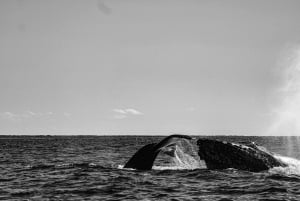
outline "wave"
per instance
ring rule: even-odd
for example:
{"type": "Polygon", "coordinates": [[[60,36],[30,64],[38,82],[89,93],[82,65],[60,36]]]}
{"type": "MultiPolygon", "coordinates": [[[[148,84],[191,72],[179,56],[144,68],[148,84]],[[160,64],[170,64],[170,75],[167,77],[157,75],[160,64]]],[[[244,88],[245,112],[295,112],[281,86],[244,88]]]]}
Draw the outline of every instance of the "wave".
{"type": "Polygon", "coordinates": [[[287,164],[287,167],[275,167],[269,170],[270,173],[276,174],[293,175],[300,175],[300,160],[294,158],[278,155],[274,155],[275,158],[281,161],[286,164],[287,164]]]}
{"type": "Polygon", "coordinates": [[[53,169],[62,169],[79,168],[106,168],[106,167],[93,163],[66,163],[62,164],[45,164],[29,165],[25,166],[25,168],[21,170],[36,170],[53,169]]]}

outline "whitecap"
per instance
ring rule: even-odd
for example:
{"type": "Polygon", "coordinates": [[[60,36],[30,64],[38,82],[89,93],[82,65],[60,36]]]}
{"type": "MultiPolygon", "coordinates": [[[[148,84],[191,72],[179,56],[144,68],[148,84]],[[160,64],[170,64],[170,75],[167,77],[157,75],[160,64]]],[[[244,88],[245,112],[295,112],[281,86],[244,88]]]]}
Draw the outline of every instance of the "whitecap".
{"type": "Polygon", "coordinates": [[[300,160],[293,158],[284,156],[276,155],[274,157],[279,160],[288,165],[286,166],[288,167],[275,167],[269,170],[270,173],[278,174],[295,175],[300,175],[300,160]]]}

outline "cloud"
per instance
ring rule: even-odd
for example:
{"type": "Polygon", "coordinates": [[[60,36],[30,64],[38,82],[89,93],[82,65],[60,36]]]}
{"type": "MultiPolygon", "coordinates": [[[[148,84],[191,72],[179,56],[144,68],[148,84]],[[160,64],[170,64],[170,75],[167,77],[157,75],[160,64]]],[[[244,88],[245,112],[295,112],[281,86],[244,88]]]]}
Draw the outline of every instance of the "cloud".
{"type": "Polygon", "coordinates": [[[134,109],[128,108],[130,109],[125,109],[125,112],[128,114],[137,115],[141,115],[143,114],[139,111],[134,109]]]}
{"type": "Polygon", "coordinates": [[[114,112],[122,114],[126,114],[126,111],[122,109],[113,109],[114,112]]]}
{"type": "Polygon", "coordinates": [[[63,115],[68,118],[73,114],[66,112],[65,113],[64,111],[63,115]]]}
{"type": "Polygon", "coordinates": [[[41,117],[53,115],[53,112],[40,113],[39,111],[39,113],[30,111],[28,111],[21,113],[5,112],[0,113],[0,117],[3,119],[14,121],[17,121],[25,119],[41,117]]]}
{"type": "Polygon", "coordinates": [[[10,112],[4,112],[0,114],[1,118],[6,119],[10,119],[11,120],[15,118],[15,114],[10,112]]]}
{"type": "Polygon", "coordinates": [[[143,113],[135,109],[129,108],[125,109],[113,109],[113,112],[117,113],[113,116],[116,119],[124,119],[130,116],[143,115],[143,113]]]}

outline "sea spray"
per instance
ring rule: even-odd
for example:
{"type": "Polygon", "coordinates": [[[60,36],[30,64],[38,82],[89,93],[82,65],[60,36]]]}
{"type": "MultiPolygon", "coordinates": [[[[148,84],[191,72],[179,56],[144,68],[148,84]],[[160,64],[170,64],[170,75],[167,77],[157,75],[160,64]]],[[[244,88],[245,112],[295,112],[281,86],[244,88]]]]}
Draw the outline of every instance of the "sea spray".
{"type": "Polygon", "coordinates": [[[277,155],[274,156],[274,157],[279,160],[280,160],[284,163],[287,164],[287,167],[275,167],[269,170],[270,173],[275,174],[291,175],[295,175],[300,176],[300,160],[298,160],[294,158],[277,155]]]}
{"type": "Polygon", "coordinates": [[[275,106],[272,112],[274,119],[269,129],[268,134],[273,135],[296,136],[300,136],[300,48],[293,48],[293,50],[289,51],[288,55],[284,60],[281,70],[279,71],[282,78],[282,84],[277,91],[276,95],[279,99],[279,105],[275,106]]]}
{"type": "Polygon", "coordinates": [[[177,142],[176,147],[174,153],[174,157],[170,158],[170,157],[167,158],[171,161],[170,162],[167,166],[163,165],[157,165],[153,167],[153,169],[160,170],[172,170],[187,169],[185,170],[201,169],[206,168],[205,163],[201,161],[198,155],[194,144],[189,141],[185,140],[182,140],[177,142]]]}
{"type": "Polygon", "coordinates": [[[184,141],[186,142],[184,143],[178,143],[178,146],[175,152],[175,157],[173,158],[174,164],[175,162],[176,167],[184,169],[198,169],[202,167],[203,167],[199,158],[197,155],[197,153],[195,150],[193,145],[189,142],[184,141]]]}
{"type": "MultiPolygon", "coordinates": [[[[300,191],[299,187],[300,175],[274,174],[268,172],[252,173],[244,171],[212,171],[199,169],[191,171],[187,170],[145,171],[130,170],[121,168],[137,148],[147,143],[160,141],[161,137],[145,136],[46,136],[20,136],[16,137],[10,136],[0,136],[0,146],[2,150],[0,157],[2,161],[0,165],[0,185],[1,191],[0,200],[47,200],[51,199],[64,200],[68,198],[75,200],[166,200],[170,199],[177,200],[268,200],[299,200],[300,191]],[[26,166],[30,165],[34,167],[40,164],[45,164],[51,166],[30,169],[26,166]],[[57,167],[61,164],[80,164],[72,166],[57,167]],[[116,168],[118,163],[120,168],[116,168]]],[[[272,148],[272,152],[285,155],[286,143],[282,137],[270,137],[257,136],[256,141],[263,146],[272,148]]],[[[249,136],[224,136],[223,140],[232,142],[249,141],[249,136]]],[[[300,159],[300,155],[294,152],[293,158],[300,159]]],[[[172,157],[165,155],[172,161],[172,157]]]]}

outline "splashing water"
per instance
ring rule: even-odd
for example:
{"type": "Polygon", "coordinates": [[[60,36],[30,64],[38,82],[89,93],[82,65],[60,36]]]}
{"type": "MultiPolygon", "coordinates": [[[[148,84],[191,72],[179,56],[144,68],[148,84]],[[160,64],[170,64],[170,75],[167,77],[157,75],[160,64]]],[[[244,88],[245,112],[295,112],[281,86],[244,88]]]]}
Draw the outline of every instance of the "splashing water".
{"type": "Polygon", "coordinates": [[[187,169],[189,170],[206,168],[205,163],[201,161],[197,153],[193,144],[186,140],[182,140],[177,143],[176,148],[174,155],[174,157],[172,157],[172,166],[154,166],[153,169],[160,170],[164,170],[169,169],[174,170],[187,169]]]}
{"type": "Polygon", "coordinates": [[[293,175],[300,175],[300,161],[296,159],[288,157],[277,155],[275,155],[275,158],[282,161],[283,162],[289,166],[285,167],[275,167],[269,170],[270,173],[275,174],[293,175]]]}
{"type": "Polygon", "coordinates": [[[281,98],[280,105],[273,111],[275,118],[273,123],[268,133],[272,135],[277,135],[300,136],[300,47],[291,53],[287,60],[286,64],[284,65],[283,78],[283,86],[279,90],[279,94],[281,98]]]}
{"type": "Polygon", "coordinates": [[[175,163],[177,167],[179,167],[183,169],[193,169],[200,168],[200,165],[198,160],[192,156],[187,153],[185,153],[180,147],[176,149],[175,153],[175,157],[173,158],[175,163]]]}

